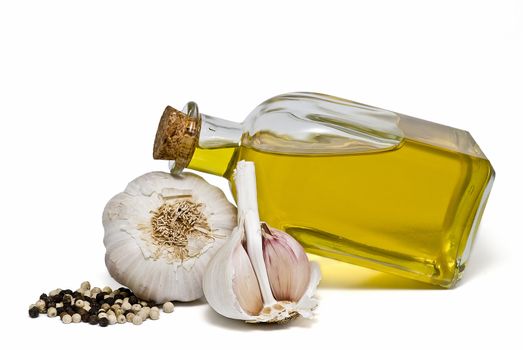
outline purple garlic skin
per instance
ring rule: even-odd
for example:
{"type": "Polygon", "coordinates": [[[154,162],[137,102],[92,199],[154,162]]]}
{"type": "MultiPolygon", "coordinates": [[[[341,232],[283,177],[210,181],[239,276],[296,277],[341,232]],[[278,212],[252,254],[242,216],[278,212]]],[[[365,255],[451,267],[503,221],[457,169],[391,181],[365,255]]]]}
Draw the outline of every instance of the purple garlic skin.
{"type": "Polygon", "coordinates": [[[271,288],[273,295],[276,300],[298,302],[305,293],[309,284],[311,272],[308,258],[302,246],[290,235],[282,231],[270,227],[265,223],[261,222],[261,226],[263,239],[263,254],[271,288]]]}

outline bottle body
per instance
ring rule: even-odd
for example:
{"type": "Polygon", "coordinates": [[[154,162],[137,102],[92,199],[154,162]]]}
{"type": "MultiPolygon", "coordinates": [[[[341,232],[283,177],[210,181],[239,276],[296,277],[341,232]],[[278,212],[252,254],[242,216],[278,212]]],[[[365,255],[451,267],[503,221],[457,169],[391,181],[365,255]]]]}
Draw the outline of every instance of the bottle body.
{"type": "Polygon", "coordinates": [[[309,93],[297,93],[278,96],[259,105],[237,130],[239,141],[220,142],[220,137],[201,136],[209,127],[203,121],[200,140],[188,167],[221,175],[233,182],[232,171],[239,160],[253,161],[256,166],[259,211],[261,219],[295,237],[308,252],[445,287],[453,286],[464,270],[494,177],[493,168],[468,132],[329,96],[309,93]]]}

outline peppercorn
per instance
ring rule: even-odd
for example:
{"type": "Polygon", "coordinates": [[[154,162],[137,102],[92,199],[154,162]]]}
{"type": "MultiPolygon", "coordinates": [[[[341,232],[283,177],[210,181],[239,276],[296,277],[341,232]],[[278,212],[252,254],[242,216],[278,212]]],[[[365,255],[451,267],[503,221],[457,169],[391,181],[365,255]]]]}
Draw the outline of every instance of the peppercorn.
{"type": "Polygon", "coordinates": [[[72,322],[72,316],[68,314],[64,315],[61,319],[64,324],[68,324],[72,322]]]}
{"type": "Polygon", "coordinates": [[[65,309],[62,307],[56,307],[57,314],[60,315],[64,312],[65,312],[65,309]]]}
{"type": "Polygon", "coordinates": [[[133,305],[138,303],[138,301],[137,297],[133,295],[134,296],[129,297],[129,303],[133,305]]]}
{"type": "Polygon", "coordinates": [[[166,313],[172,313],[174,310],[174,304],[171,302],[167,302],[163,304],[163,311],[166,313]]]}
{"type": "Polygon", "coordinates": [[[72,316],[75,312],[75,311],[71,306],[67,306],[69,307],[65,308],[65,312],[70,315],[72,316]]]}
{"type": "Polygon", "coordinates": [[[132,306],[129,302],[124,302],[121,307],[121,308],[125,311],[131,310],[132,306]]]}
{"type": "Polygon", "coordinates": [[[91,288],[90,282],[89,281],[85,281],[81,283],[80,289],[85,290],[90,290],[91,288]]]}
{"type": "Polygon", "coordinates": [[[110,325],[113,325],[117,323],[117,319],[115,315],[108,315],[107,319],[108,319],[110,325]]]}
{"type": "Polygon", "coordinates": [[[90,316],[92,316],[88,313],[84,313],[86,314],[81,314],[81,321],[85,323],[89,322],[90,316]]]}
{"type": "Polygon", "coordinates": [[[39,313],[40,313],[38,308],[35,306],[31,307],[28,311],[29,315],[31,318],[35,318],[39,317],[39,313]]]}
{"type": "Polygon", "coordinates": [[[135,312],[141,311],[139,310],[143,307],[139,304],[133,304],[131,310],[135,312]]]}
{"type": "Polygon", "coordinates": [[[149,316],[151,320],[158,320],[159,318],[159,310],[157,309],[151,309],[150,313],[149,311],[149,316]]]}
{"type": "Polygon", "coordinates": [[[57,309],[53,307],[51,307],[47,309],[47,316],[53,318],[51,317],[56,317],[57,315],[57,309]]]}
{"type": "Polygon", "coordinates": [[[81,315],[77,313],[76,313],[72,315],[72,321],[73,323],[77,323],[81,322],[81,315]]]}
{"type": "Polygon", "coordinates": [[[123,324],[127,322],[126,316],[122,314],[117,316],[117,321],[119,324],[123,324]]]}
{"type": "Polygon", "coordinates": [[[132,318],[132,322],[134,325],[138,325],[142,324],[143,321],[141,317],[137,315],[136,316],[132,318]]]}
{"type": "Polygon", "coordinates": [[[73,293],[71,289],[66,289],[65,292],[65,294],[73,295],[71,294],[73,293]]]}
{"type": "Polygon", "coordinates": [[[83,308],[84,305],[84,301],[82,300],[76,300],[75,302],[75,306],[79,308],[83,308]]]}
{"type": "Polygon", "coordinates": [[[95,315],[91,315],[89,318],[89,324],[93,325],[97,325],[99,322],[99,320],[97,316],[95,315]]]}
{"type": "Polygon", "coordinates": [[[101,292],[97,294],[96,297],[96,301],[100,303],[102,303],[103,299],[104,301],[104,296],[107,294],[103,292],[101,292]]]}
{"type": "Polygon", "coordinates": [[[110,297],[108,297],[104,299],[104,303],[106,303],[110,305],[113,305],[114,303],[114,298],[109,296],[110,297]]]}
{"type": "Polygon", "coordinates": [[[99,325],[102,327],[107,327],[109,323],[109,320],[105,317],[101,317],[99,320],[99,325]]]}
{"type": "Polygon", "coordinates": [[[72,296],[68,294],[66,294],[65,296],[64,294],[62,301],[65,306],[71,305],[72,303],[72,296]]]}
{"type": "Polygon", "coordinates": [[[67,312],[63,311],[65,312],[60,313],[59,316],[61,320],[66,314],[67,316],[67,312]]]}

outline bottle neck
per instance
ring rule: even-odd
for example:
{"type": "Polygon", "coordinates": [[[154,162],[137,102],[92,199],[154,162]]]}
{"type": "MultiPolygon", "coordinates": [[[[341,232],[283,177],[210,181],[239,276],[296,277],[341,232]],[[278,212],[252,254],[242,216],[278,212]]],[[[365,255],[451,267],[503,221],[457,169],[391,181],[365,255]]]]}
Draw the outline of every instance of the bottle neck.
{"type": "Polygon", "coordinates": [[[200,131],[198,141],[191,159],[188,165],[188,168],[220,176],[228,176],[230,165],[239,146],[242,134],[242,124],[206,115],[200,113],[200,131]]]}

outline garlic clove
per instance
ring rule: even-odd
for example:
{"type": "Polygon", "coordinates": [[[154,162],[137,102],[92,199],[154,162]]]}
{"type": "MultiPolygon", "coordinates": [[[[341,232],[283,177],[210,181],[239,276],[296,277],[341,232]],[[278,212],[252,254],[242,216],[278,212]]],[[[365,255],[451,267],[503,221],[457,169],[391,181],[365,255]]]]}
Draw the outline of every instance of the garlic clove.
{"type": "Polygon", "coordinates": [[[279,323],[286,322],[298,316],[311,317],[317,302],[313,297],[320,278],[320,272],[317,264],[309,262],[302,248],[294,239],[283,232],[263,227],[259,220],[257,204],[254,166],[252,162],[239,161],[237,166],[235,176],[238,210],[238,223],[230,238],[218,251],[207,266],[203,282],[203,290],[209,304],[214,310],[224,316],[252,323],[279,323]],[[270,231],[262,235],[262,230],[270,231]],[[284,281],[277,281],[280,277],[284,281]],[[288,255],[283,257],[278,255],[288,255]]]}
{"type": "Polygon", "coordinates": [[[243,246],[239,243],[236,247],[233,253],[233,264],[234,268],[233,283],[233,290],[242,309],[247,313],[251,315],[258,315],[264,306],[257,278],[248,255],[243,246]]]}
{"type": "Polygon", "coordinates": [[[300,300],[305,293],[309,285],[311,270],[308,258],[304,251],[303,247],[292,237],[288,234],[279,230],[273,228],[269,228],[265,223],[262,223],[263,241],[263,255],[272,292],[275,299],[296,302],[300,300]]]}
{"type": "Polygon", "coordinates": [[[203,289],[205,297],[209,305],[218,313],[229,318],[241,320],[256,320],[255,316],[249,314],[242,308],[234,291],[233,283],[235,274],[234,260],[233,255],[239,245],[240,247],[243,235],[243,231],[242,227],[236,227],[233,231],[230,237],[211,259],[206,268],[203,279],[203,289]]]}

